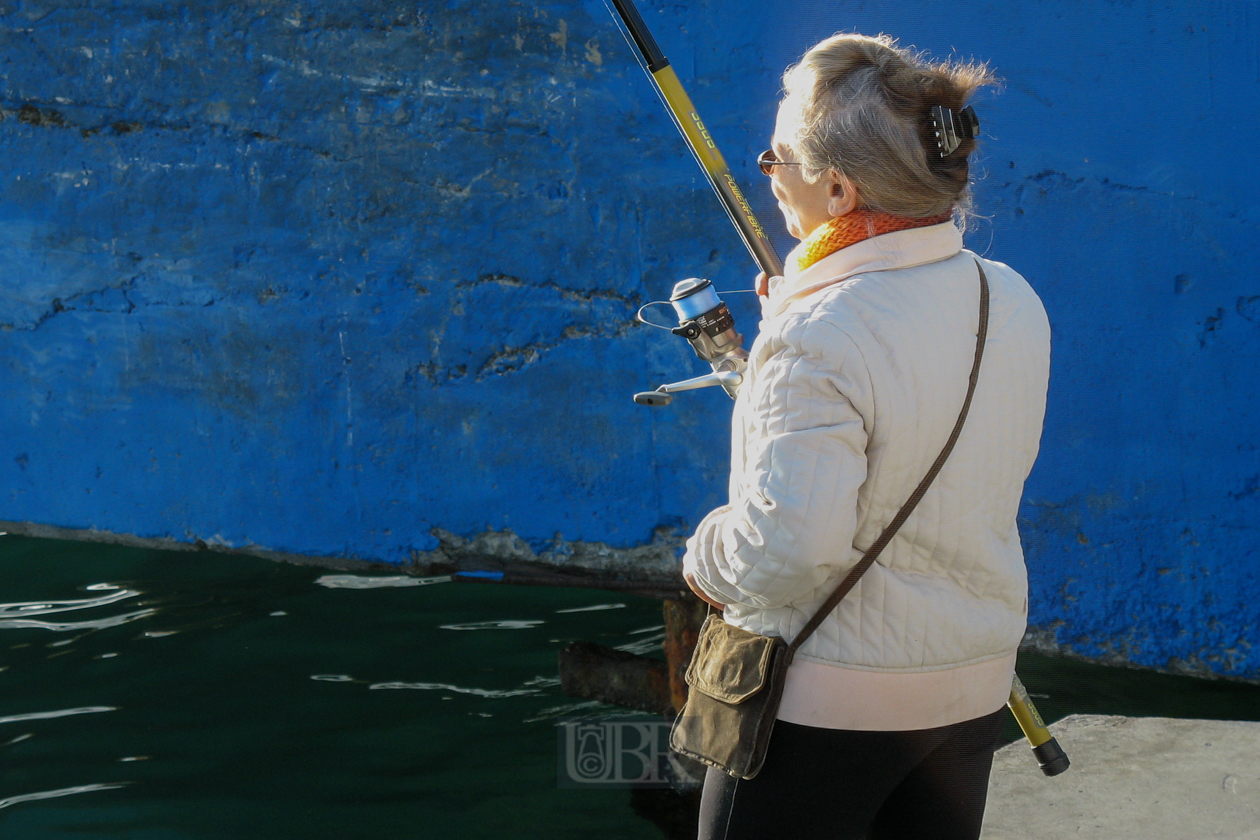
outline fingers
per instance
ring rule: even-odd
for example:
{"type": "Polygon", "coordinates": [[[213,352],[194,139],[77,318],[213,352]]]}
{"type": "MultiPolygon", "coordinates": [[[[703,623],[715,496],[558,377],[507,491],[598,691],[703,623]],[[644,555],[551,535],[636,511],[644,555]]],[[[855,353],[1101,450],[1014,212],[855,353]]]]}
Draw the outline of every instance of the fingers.
{"type": "Polygon", "coordinates": [[[756,291],[759,296],[768,296],[769,286],[769,280],[767,274],[764,272],[760,272],[757,276],[755,283],[755,287],[756,291]]]}

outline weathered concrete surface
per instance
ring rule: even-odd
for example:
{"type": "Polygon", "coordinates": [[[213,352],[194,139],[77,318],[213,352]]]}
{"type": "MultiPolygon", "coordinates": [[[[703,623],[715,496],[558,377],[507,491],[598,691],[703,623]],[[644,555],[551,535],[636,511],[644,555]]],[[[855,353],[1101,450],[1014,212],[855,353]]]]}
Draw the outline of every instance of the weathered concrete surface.
{"type": "Polygon", "coordinates": [[[1260,840],[1260,723],[1249,722],[1073,715],[1050,726],[1072,761],[1069,771],[1052,779],[1042,776],[1025,742],[1013,743],[996,753],[983,835],[986,840],[1200,840],[1211,838],[1260,840]]]}
{"type": "MultiPolygon", "coordinates": [[[[511,530],[481,533],[470,540],[437,528],[433,530],[438,547],[430,551],[413,551],[403,567],[414,575],[444,574],[460,571],[500,570],[537,576],[556,575],[589,580],[594,588],[634,589],[634,584],[643,584],[645,591],[674,592],[685,591],[677,558],[683,539],[670,529],[659,529],[651,543],[623,548],[597,542],[555,540],[536,551],[511,530]]],[[[202,550],[256,556],[277,561],[334,568],[361,569],[397,568],[398,564],[359,560],[344,557],[281,553],[251,544],[230,547],[198,540],[189,542],[167,538],[149,538],[88,529],[69,529],[35,523],[0,520],[0,532],[32,537],[129,545],[134,547],[181,551],[202,550]]]]}

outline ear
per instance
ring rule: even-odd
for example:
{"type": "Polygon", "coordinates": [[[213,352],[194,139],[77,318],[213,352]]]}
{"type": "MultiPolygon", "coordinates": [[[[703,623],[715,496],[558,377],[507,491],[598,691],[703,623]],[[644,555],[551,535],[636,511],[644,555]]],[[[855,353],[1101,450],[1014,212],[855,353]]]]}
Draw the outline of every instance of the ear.
{"type": "Polygon", "coordinates": [[[856,189],[846,176],[835,169],[828,171],[824,177],[828,183],[828,202],[827,209],[829,214],[834,217],[843,216],[853,211],[860,203],[856,189]]]}

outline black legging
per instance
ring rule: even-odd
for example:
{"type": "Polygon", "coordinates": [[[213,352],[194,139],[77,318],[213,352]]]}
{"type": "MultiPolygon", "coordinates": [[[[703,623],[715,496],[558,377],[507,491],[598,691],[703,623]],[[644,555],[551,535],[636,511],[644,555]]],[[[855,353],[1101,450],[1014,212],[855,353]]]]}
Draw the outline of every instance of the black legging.
{"type": "Polygon", "coordinates": [[[993,754],[1000,734],[1004,708],[984,717],[935,729],[893,732],[835,730],[776,722],[763,770],[752,780],[738,780],[721,771],[708,769],[701,802],[699,840],[862,840],[976,840],[980,833],[993,754]]]}

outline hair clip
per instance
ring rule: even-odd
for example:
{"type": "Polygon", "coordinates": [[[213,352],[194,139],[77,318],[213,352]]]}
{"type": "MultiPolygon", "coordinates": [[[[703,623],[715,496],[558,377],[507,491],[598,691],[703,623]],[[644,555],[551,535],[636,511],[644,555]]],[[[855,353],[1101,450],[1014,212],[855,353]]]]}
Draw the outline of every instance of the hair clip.
{"type": "Polygon", "coordinates": [[[931,108],[931,122],[938,149],[942,159],[951,155],[965,139],[974,139],[978,134],[980,122],[973,108],[969,106],[957,113],[950,109],[937,105],[931,108]]]}

